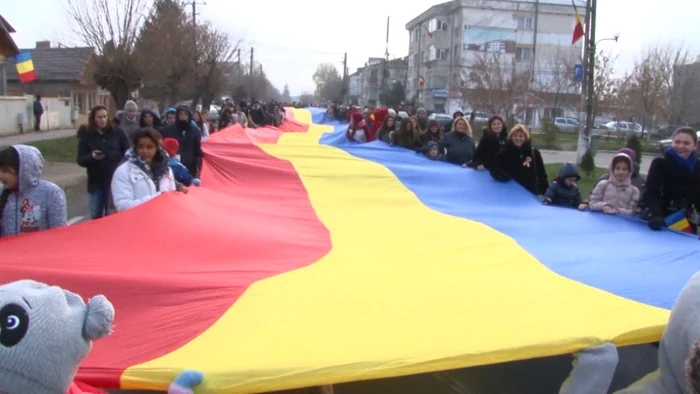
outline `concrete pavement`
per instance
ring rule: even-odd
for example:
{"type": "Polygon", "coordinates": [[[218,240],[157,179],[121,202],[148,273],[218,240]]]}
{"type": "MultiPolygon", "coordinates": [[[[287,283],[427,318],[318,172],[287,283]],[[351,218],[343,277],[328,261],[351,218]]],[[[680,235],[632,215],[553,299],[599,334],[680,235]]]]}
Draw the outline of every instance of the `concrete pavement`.
{"type": "MultiPolygon", "coordinates": [[[[555,163],[576,162],[577,153],[573,151],[540,150],[545,163],[555,163]]],[[[606,151],[602,152],[598,152],[595,157],[595,161],[596,167],[607,168],[612,159],[615,155],[615,152],[609,152],[606,151]]],[[[647,174],[651,161],[658,155],[644,154],[642,157],[640,172],[643,174],[647,174]]]]}
{"type": "Polygon", "coordinates": [[[49,140],[67,137],[76,135],[76,129],[60,129],[62,130],[42,131],[38,132],[32,131],[27,131],[22,134],[18,134],[4,137],[0,137],[0,147],[18,144],[25,144],[31,142],[49,140]]]}

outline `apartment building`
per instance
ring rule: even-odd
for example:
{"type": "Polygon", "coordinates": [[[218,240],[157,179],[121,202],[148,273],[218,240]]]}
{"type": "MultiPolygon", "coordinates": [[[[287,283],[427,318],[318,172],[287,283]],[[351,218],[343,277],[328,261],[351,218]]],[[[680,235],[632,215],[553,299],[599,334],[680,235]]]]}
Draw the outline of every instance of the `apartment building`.
{"type": "Polygon", "coordinates": [[[406,57],[387,61],[383,58],[377,58],[373,57],[368,59],[364,66],[357,69],[357,71],[349,76],[349,86],[348,99],[351,104],[374,107],[382,104],[380,98],[381,93],[395,82],[399,82],[405,87],[407,83],[408,58],[406,57]]]}
{"type": "MultiPolygon", "coordinates": [[[[408,61],[407,96],[414,98],[428,109],[449,112],[457,107],[470,108],[469,100],[463,94],[471,88],[469,75],[475,63],[486,56],[496,57],[505,64],[514,64],[519,72],[531,72],[531,81],[528,85],[529,93],[526,98],[539,106],[525,116],[535,118],[558,115],[551,111],[546,115],[547,99],[556,84],[557,97],[564,95],[569,101],[578,94],[580,87],[574,80],[574,66],[580,62],[582,51],[582,40],[575,45],[571,44],[575,15],[571,0],[453,0],[433,6],[406,24],[406,28],[409,32],[409,57],[408,61]],[[555,83],[554,79],[561,79],[563,83],[555,83]]],[[[580,0],[575,0],[581,14],[585,13],[585,3],[580,0]]]]}

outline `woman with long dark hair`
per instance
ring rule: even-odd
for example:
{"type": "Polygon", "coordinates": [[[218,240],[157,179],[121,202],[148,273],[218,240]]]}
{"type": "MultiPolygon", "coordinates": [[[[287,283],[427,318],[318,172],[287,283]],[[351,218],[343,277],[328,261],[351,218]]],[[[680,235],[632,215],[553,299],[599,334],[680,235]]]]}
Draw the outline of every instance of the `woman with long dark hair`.
{"type": "Polygon", "coordinates": [[[106,107],[99,105],[92,108],[89,114],[87,126],[81,126],[78,131],[78,141],[77,164],[86,169],[88,178],[87,183],[87,189],[89,196],[90,215],[93,220],[109,214],[109,205],[110,187],[115,170],[123,160],[126,153],[130,146],[126,133],[121,128],[111,125],[106,107]]]}
{"type": "Polygon", "coordinates": [[[125,162],[118,167],[114,174],[111,186],[114,205],[118,212],[132,208],[152,199],[164,193],[177,190],[173,174],[168,164],[169,156],[161,146],[161,136],[159,132],[151,128],[142,128],[135,133],[133,139],[134,148],[127,153],[125,162]]]}

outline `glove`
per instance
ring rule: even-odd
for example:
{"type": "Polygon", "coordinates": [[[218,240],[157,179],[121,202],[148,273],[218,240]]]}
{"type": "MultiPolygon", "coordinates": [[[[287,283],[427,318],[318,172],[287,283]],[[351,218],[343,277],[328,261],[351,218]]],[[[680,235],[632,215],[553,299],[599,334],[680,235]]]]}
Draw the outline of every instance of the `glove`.
{"type": "Polygon", "coordinates": [[[200,186],[201,184],[201,183],[200,179],[196,178],[195,178],[192,180],[192,184],[196,186],[200,186]]]}
{"type": "Polygon", "coordinates": [[[499,168],[492,168],[489,172],[493,179],[500,182],[507,182],[511,179],[510,177],[503,169],[499,168]]]}
{"type": "Polygon", "coordinates": [[[649,228],[655,231],[659,231],[665,223],[664,222],[664,218],[659,216],[654,216],[656,217],[652,217],[648,220],[648,224],[649,228]]]}

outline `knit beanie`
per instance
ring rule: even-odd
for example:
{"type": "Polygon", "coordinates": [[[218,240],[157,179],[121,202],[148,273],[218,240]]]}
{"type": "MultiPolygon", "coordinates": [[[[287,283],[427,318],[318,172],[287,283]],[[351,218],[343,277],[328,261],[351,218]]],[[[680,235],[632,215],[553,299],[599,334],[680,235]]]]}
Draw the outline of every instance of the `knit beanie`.
{"type": "Polygon", "coordinates": [[[179,147],[179,142],[174,138],[165,138],[162,142],[163,147],[171,158],[175,157],[178,153],[179,147]]]}
{"type": "Polygon", "coordinates": [[[73,380],[79,365],[91,349],[91,341],[110,335],[114,314],[114,307],[102,294],[92,298],[86,305],[80,296],[57,287],[29,280],[22,280],[0,286],[0,366],[0,392],[10,394],[47,394],[66,393],[73,380]]]}
{"type": "Polygon", "coordinates": [[[623,148],[618,151],[618,153],[619,153],[627,155],[632,161],[632,162],[636,162],[636,153],[633,149],[629,148],[623,148]]]}

